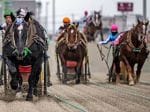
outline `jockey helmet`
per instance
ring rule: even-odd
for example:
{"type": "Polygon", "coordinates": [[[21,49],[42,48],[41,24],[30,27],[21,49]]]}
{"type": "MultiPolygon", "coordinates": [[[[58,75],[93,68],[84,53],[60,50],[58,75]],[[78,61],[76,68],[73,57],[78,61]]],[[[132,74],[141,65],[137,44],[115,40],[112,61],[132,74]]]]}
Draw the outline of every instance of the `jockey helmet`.
{"type": "Polygon", "coordinates": [[[63,19],[63,23],[68,23],[68,25],[71,21],[69,17],[64,17],[63,19]]]}
{"type": "Polygon", "coordinates": [[[6,18],[6,16],[10,16],[13,15],[12,11],[7,9],[7,10],[4,11],[4,18],[6,18]]]}
{"type": "Polygon", "coordinates": [[[21,8],[16,12],[18,18],[19,17],[25,17],[27,13],[27,11],[25,9],[21,8]]]}
{"type": "Polygon", "coordinates": [[[118,32],[118,26],[115,24],[114,23],[111,27],[111,32],[118,32]]]}
{"type": "Polygon", "coordinates": [[[88,15],[88,11],[84,11],[84,15],[88,16],[86,15],[88,15]]]}

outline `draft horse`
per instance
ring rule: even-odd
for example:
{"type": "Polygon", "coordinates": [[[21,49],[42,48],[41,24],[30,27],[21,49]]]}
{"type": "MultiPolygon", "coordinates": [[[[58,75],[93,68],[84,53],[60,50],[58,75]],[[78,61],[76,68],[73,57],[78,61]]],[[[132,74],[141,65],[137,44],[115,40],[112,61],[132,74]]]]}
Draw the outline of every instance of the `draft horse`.
{"type": "MultiPolygon", "coordinates": [[[[77,62],[77,64],[75,68],[76,82],[76,84],[79,84],[80,82],[80,78],[82,73],[83,65],[83,60],[86,59],[85,68],[85,72],[88,68],[88,74],[90,75],[89,66],[87,65],[88,61],[87,50],[86,45],[87,44],[83,42],[85,41],[82,41],[81,33],[78,31],[76,26],[72,24],[71,24],[62,35],[63,36],[63,40],[59,43],[58,42],[56,47],[57,63],[57,75],[60,76],[60,72],[59,61],[60,58],[62,69],[62,71],[64,75],[63,83],[66,83],[67,81],[67,61],[73,61],[77,62]]],[[[87,73],[85,73],[85,81],[87,77],[86,75],[87,73]]]]}
{"type": "Polygon", "coordinates": [[[142,21],[138,20],[138,22],[136,26],[135,26],[130,30],[124,33],[122,37],[120,39],[120,48],[119,53],[120,53],[116,62],[115,61],[116,67],[116,71],[117,75],[116,76],[116,83],[118,83],[120,79],[120,64],[119,64],[121,60],[125,65],[127,70],[128,80],[129,85],[134,85],[134,84],[139,82],[140,77],[142,68],[149,53],[145,40],[147,33],[148,21],[142,21]],[[134,70],[135,64],[137,64],[137,66],[136,73],[134,70]]]}
{"type": "Polygon", "coordinates": [[[3,55],[4,61],[7,65],[8,67],[9,73],[11,77],[10,85],[13,90],[16,90],[21,89],[22,82],[22,78],[20,73],[19,72],[19,66],[22,65],[22,66],[31,65],[32,68],[31,73],[28,80],[29,86],[28,93],[26,99],[27,100],[32,100],[33,98],[33,94],[36,95],[37,95],[37,85],[39,78],[40,72],[41,74],[42,65],[43,59],[44,61],[45,52],[48,48],[48,47],[45,36],[43,27],[35,20],[31,18],[30,13],[27,13],[26,17],[25,17],[23,22],[19,24],[18,25],[16,21],[15,20],[12,24],[7,30],[4,38],[3,39],[3,55]]]}
{"type": "Polygon", "coordinates": [[[102,26],[101,11],[94,11],[94,14],[89,17],[87,21],[86,25],[84,29],[84,32],[87,37],[87,40],[90,41],[95,41],[96,37],[97,39],[100,33],[100,39],[103,40],[102,26]]]}

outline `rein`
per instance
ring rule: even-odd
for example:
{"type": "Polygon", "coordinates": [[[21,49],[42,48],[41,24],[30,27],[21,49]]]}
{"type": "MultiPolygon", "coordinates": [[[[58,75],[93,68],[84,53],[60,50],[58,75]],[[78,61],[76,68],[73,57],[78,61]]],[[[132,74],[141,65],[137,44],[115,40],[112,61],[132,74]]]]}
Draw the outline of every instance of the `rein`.
{"type": "MultiPolygon", "coordinates": [[[[34,21],[30,21],[29,23],[29,27],[27,33],[27,38],[25,43],[25,47],[29,48],[34,42],[38,43],[39,44],[43,47],[44,50],[47,50],[46,42],[41,38],[43,37],[39,37],[37,33],[36,27],[34,23],[34,21]]],[[[13,23],[10,29],[9,34],[9,35],[8,39],[9,37],[14,47],[17,48],[14,39],[15,41],[14,36],[13,28],[15,23],[13,23]]]]}
{"type": "MultiPolygon", "coordinates": [[[[105,56],[102,51],[102,47],[101,49],[97,43],[97,47],[101,57],[102,62],[104,60],[108,70],[109,72],[109,69],[108,58],[109,52],[107,55],[107,59],[105,59],[105,56]]],[[[111,47],[110,46],[110,48],[111,48],[111,47]]],[[[110,53],[110,50],[109,51],[110,53]]]]}
{"type": "Polygon", "coordinates": [[[3,47],[9,43],[10,41],[12,43],[11,47],[14,49],[18,48],[16,46],[16,45],[14,37],[13,26],[14,28],[14,24],[13,22],[10,28],[9,32],[6,32],[9,34],[5,34],[5,38],[3,38],[3,47]]]}

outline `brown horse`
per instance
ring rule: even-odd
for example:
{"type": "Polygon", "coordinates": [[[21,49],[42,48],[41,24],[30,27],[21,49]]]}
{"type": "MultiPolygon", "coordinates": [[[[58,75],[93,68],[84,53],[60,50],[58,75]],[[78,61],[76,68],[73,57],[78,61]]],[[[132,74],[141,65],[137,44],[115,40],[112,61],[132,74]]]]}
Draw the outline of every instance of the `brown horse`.
{"type": "MultiPolygon", "coordinates": [[[[58,42],[57,43],[56,51],[57,59],[57,74],[59,77],[60,79],[60,72],[59,63],[59,59],[60,57],[62,67],[62,71],[64,75],[63,83],[66,83],[67,79],[67,68],[68,70],[67,65],[67,61],[73,61],[77,62],[77,64],[75,68],[76,74],[76,82],[77,84],[80,83],[80,78],[82,69],[83,61],[86,58],[88,61],[87,52],[86,45],[82,39],[81,35],[77,29],[76,26],[71,24],[66,30],[67,31],[63,32],[64,33],[60,35],[63,36],[62,40],[58,42]]],[[[85,65],[85,69],[87,70],[86,68],[90,66],[87,66],[87,62],[85,65]]],[[[85,80],[87,80],[86,73],[85,74],[85,80]]],[[[90,74],[90,71],[88,71],[89,73],[87,74],[90,74]]]]}
{"type": "Polygon", "coordinates": [[[84,29],[84,32],[86,36],[88,41],[95,41],[95,40],[99,35],[100,33],[101,38],[99,39],[103,40],[102,26],[101,13],[100,11],[94,11],[94,14],[90,16],[88,20],[87,19],[87,23],[84,29]]]}
{"type": "Polygon", "coordinates": [[[120,61],[124,62],[124,63],[126,66],[127,71],[128,75],[128,81],[129,85],[134,85],[134,84],[139,82],[141,71],[142,68],[149,53],[145,40],[146,34],[147,36],[147,32],[148,20],[147,22],[138,20],[138,24],[135,26],[130,30],[124,33],[121,39],[120,40],[120,51],[119,49],[120,56],[119,54],[118,59],[115,63],[116,67],[116,74],[117,72],[116,79],[116,83],[118,83],[120,79],[119,75],[120,73],[120,64],[119,66],[120,61]],[[134,68],[135,64],[137,64],[137,69],[135,74],[134,72],[134,68]]]}

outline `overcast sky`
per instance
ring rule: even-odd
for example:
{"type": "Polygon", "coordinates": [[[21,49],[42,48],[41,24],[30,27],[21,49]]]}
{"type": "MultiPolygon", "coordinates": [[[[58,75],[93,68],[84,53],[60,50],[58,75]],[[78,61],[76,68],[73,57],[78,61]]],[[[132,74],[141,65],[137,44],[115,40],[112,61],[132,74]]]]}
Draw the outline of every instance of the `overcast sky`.
{"type": "MultiPolygon", "coordinates": [[[[134,4],[134,8],[132,13],[138,14],[142,14],[143,12],[143,0],[55,0],[56,4],[56,21],[61,21],[64,16],[71,16],[71,18],[74,17],[75,19],[80,17],[83,16],[84,11],[86,10],[90,12],[90,11],[97,10],[102,10],[102,15],[108,16],[112,16],[117,14],[121,14],[121,12],[118,12],[117,9],[117,2],[133,2],[134,4]]],[[[52,16],[52,1],[54,0],[38,0],[36,1],[41,1],[43,5],[42,12],[41,16],[45,16],[46,11],[45,10],[45,5],[47,2],[48,10],[48,17],[51,18],[52,16]]],[[[148,4],[150,4],[150,0],[147,0],[147,16],[150,20],[150,7],[148,7],[148,4]]],[[[48,20],[51,21],[51,19],[48,20]]]]}
{"type": "MultiPolygon", "coordinates": [[[[142,2],[144,0],[55,0],[56,2],[56,15],[70,14],[72,13],[79,14],[83,14],[84,10],[92,11],[93,10],[98,10],[102,9],[103,13],[103,15],[110,16],[115,15],[113,14],[118,14],[119,12],[117,10],[117,2],[123,1],[124,2],[133,2],[134,4],[134,9],[133,13],[140,14],[144,13],[142,12],[143,8],[141,7],[143,7],[142,2]]],[[[43,4],[44,5],[46,1],[50,4],[48,6],[49,8],[49,13],[52,13],[51,8],[52,10],[52,1],[54,0],[41,0],[43,4]]],[[[150,0],[147,0],[147,15],[150,19],[150,7],[148,7],[148,4],[150,4],[150,0]]]]}

